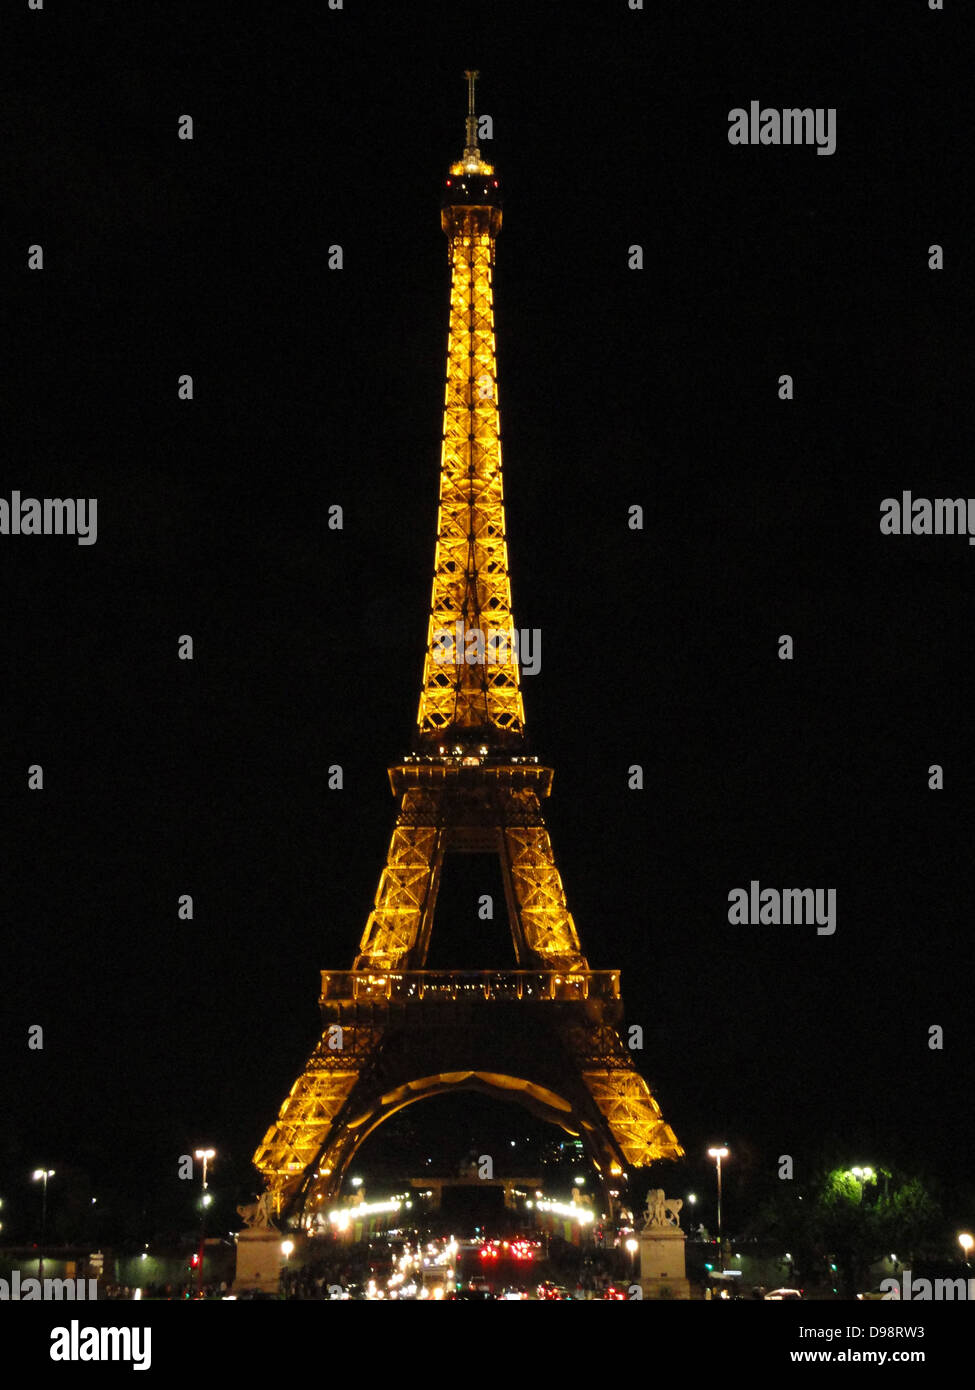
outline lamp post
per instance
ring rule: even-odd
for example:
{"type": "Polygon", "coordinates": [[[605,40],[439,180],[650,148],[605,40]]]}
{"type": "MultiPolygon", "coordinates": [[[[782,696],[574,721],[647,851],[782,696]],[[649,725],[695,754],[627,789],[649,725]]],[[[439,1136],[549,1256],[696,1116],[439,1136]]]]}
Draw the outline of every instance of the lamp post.
{"type": "Polygon", "coordinates": [[[963,1251],[966,1263],[970,1260],[972,1248],[975,1243],[975,1239],[970,1233],[964,1232],[958,1235],[958,1241],[963,1251]]]}
{"type": "Polygon", "coordinates": [[[859,1201],[862,1205],[863,1190],[865,1183],[876,1181],[876,1175],[873,1169],[869,1166],[863,1167],[856,1166],[849,1170],[858,1183],[859,1197],[859,1201]]]}
{"type": "Polygon", "coordinates": [[[715,1159],[717,1172],[717,1217],[720,1270],[723,1274],[722,1214],[721,1199],[722,1190],[721,1173],[722,1159],[728,1156],[729,1150],[724,1146],[715,1146],[708,1149],[708,1155],[715,1159]]]}
{"type": "Polygon", "coordinates": [[[42,1218],[40,1244],[41,1248],[39,1259],[39,1270],[38,1275],[39,1279],[43,1280],[43,1248],[45,1239],[46,1221],[46,1199],[48,1178],[55,1175],[55,1170],[36,1169],[32,1175],[32,1180],[42,1180],[42,1218]]]}
{"type": "Polygon", "coordinates": [[[215,1150],[211,1148],[195,1150],[195,1157],[203,1161],[202,1174],[201,1215],[200,1240],[197,1285],[198,1296],[202,1296],[205,1247],[206,1210],[210,1200],[207,1190],[207,1180],[208,1162],[215,1157],[215,1150]]]}

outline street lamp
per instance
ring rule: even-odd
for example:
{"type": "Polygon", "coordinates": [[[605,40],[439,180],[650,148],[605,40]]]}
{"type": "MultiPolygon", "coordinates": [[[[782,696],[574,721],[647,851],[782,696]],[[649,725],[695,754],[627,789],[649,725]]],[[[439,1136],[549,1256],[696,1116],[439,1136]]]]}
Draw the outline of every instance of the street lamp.
{"type": "Polygon", "coordinates": [[[208,1160],[215,1158],[215,1150],[211,1148],[199,1149],[195,1151],[195,1158],[202,1160],[203,1165],[202,1176],[202,1188],[205,1193],[208,1185],[207,1178],[207,1174],[208,1160]]]}
{"type": "Polygon", "coordinates": [[[849,1170],[849,1174],[856,1180],[858,1185],[859,1200],[862,1205],[863,1190],[865,1183],[876,1181],[876,1174],[872,1168],[868,1166],[863,1167],[857,1166],[849,1170]]]}
{"type": "Polygon", "coordinates": [[[958,1235],[958,1242],[962,1248],[966,1263],[969,1261],[975,1240],[970,1233],[964,1232],[958,1235]]]}
{"type": "Polygon", "coordinates": [[[717,1213],[719,1256],[719,1265],[723,1273],[722,1217],[721,1200],[722,1187],[721,1178],[721,1165],[722,1159],[728,1157],[729,1151],[726,1146],[715,1146],[708,1149],[708,1156],[715,1158],[717,1173],[717,1213]]]}
{"type": "Polygon", "coordinates": [[[45,1239],[46,1219],[46,1199],[48,1178],[55,1176],[55,1170],[36,1169],[32,1175],[32,1180],[41,1180],[43,1185],[42,1190],[42,1215],[41,1236],[40,1240],[41,1252],[39,1256],[39,1270],[38,1275],[39,1279],[43,1279],[43,1248],[45,1239]]]}
{"type": "Polygon", "coordinates": [[[639,1243],[637,1239],[630,1237],[625,1241],[625,1247],[631,1257],[631,1277],[635,1276],[637,1272],[637,1263],[636,1256],[639,1249],[639,1243]]]}
{"type": "Polygon", "coordinates": [[[205,1248],[206,1211],[210,1201],[207,1191],[208,1184],[207,1180],[208,1162],[215,1157],[215,1150],[211,1148],[195,1150],[195,1158],[202,1160],[202,1182],[200,1243],[197,1284],[198,1288],[198,1294],[202,1294],[205,1248]]]}

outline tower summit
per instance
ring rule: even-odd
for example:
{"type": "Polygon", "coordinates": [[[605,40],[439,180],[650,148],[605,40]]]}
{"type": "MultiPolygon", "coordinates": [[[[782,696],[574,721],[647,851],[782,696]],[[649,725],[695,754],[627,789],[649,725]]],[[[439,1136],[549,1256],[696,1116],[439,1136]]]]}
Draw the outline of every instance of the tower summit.
{"type": "MultiPolygon", "coordinates": [[[[477,120],[475,104],[475,82],[480,73],[475,70],[466,70],[465,75],[468,85],[468,108],[466,120],[466,134],[463,166],[464,172],[489,174],[493,171],[490,166],[481,164],[480,152],[477,146],[477,120]]],[[[455,167],[451,172],[461,172],[455,167]]]]}
{"type": "MultiPolygon", "coordinates": [[[[451,279],[439,503],[432,595],[421,692],[412,753],[387,770],[399,811],[371,911],[351,971],[322,971],[323,1036],[254,1156],[279,1216],[298,1216],[314,1230],[324,1201],[336,1198],[349,1164],[365,1139],[403,1106],[446,1092],[472,1089],[525,1107],[582,1141],[612,1207],[608,1184],[618,1182],[627,1168],[683,1153],[619,1033],[623,1018],[619,970],[590,970],[568,907],[542,811],[554,773],[526,754],[518,662],[510,644],[497,639],[514,633],[505,533],[492,292],[495,241],[501,225],[501,199],[495,169],[480,158],[474,98],[475,72],[469,71],[465,156],[451,166],[442,191],[441,224],[447,236],[451,279]],[[497,856],[517,968],[433,971],[426,967],[444,858],[497,856]]],[[[479,939],[482,925],[472,911],[470,918],[445,924],[451,938],[479,939]]]]}
{"type": "Polygon", "coordinates": [[[414,751],[428,753],[460,744],[464,749],[513,750],[524,745],[524,715],[516,656],[504,513],[492,283],[496,239],[502,220],[500,190],[494,167],[480,159],[474,99],[475,71],[467,71],[468,105],[464,158],[450,166],[441,201],[441,225],[448,239],[451,280],[437,534],[429,625],[414,751]]]}

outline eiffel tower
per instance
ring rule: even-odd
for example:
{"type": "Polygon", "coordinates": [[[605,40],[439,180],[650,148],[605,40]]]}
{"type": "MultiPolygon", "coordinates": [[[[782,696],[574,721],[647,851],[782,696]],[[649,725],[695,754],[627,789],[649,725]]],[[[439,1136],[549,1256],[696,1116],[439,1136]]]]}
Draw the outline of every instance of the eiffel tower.
{"type": "Polygon", "coordinates": [[[567,903],[540,805],[552,789],[553,771],[528,754],[515,646],[503,501],[492,289],[495,245],[503,217],[496,169],[481,158],[474,102],[475,72],[469,70],[465,149],[445,179],[440,222],[448,239],[451,283],[438,526],[427,646],[413,751],[388,771],[400,807],[378,888],[351,971],[322,972],[323,1035],[254,1156],[279,1217],[311,1216],[315,1202],[334,1200],[353,1156],[367,1136],[400,1108],[424,1098],[469,1088],[522,1105],[581,1140],[605,1188],[626,1169],[684,1153],[619,1035],[622,1012],[619,971],[589,969],[567,903]],[[425,969],[444,857],[449,854],[498,855],[517,966],[513,971],[432,971],[425,969]]]}

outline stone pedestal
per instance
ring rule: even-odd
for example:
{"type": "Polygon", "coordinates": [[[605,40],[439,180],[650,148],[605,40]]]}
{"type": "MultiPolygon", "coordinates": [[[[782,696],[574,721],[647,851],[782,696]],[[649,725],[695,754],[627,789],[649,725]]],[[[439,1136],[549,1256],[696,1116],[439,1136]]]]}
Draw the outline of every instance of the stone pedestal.
{"type": "Polygon", "coordinates": [[[235,1294],[245,1290],[260,1290],[276,1295],[279,1290],[279,1276],[287,1261],[281,1248],[284,1237],[278,1231],[271,1229],[247,1229],[237,1234],[236,1271],[233,1287],[235,1294]]]}
{"type": "Polygon", "coordinates": [[[640,1282],[644,1299],[690,1299],[690,1289],[685,1270],[685,1233],[676,1226],[652,1226],[639,1233],[640,1282]]]}

